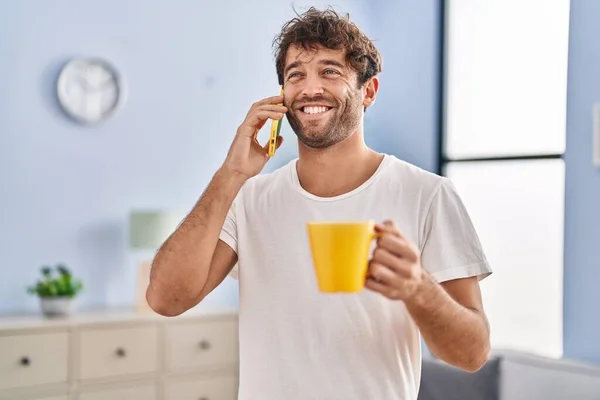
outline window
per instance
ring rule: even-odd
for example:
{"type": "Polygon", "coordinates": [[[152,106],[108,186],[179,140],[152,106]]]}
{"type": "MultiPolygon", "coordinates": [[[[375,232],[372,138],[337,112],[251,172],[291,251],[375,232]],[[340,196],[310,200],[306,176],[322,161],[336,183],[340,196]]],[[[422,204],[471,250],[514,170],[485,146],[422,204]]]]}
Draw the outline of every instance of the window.
{"type": "Polygon", "coordinates": [[[565,150],[569,12],[569,0],[445,0],[444,5],[444,46],[442,124],[440,142],[440,173],[447,176],[454,182],[470,213],[495,274],[481,283],[485,305],[492,327],[492,347],[521,350],[553,357],[562,356],[564,193],[565,168],[562,158],[565,150]]]}

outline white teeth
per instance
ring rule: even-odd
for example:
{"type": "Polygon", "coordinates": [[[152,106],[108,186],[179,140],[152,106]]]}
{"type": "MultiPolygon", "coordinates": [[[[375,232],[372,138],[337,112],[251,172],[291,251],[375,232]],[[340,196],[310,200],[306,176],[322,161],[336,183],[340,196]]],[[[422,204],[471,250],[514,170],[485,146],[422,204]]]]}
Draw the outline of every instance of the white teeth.
{"type": "Polygon", "coordinates": [[[328,111],[329,108],[328,107],[320,106],[308,106],[310,107],[305,107],[303,108],[303,112],[309,114],[313,114],[322,113],[328,111]]]}

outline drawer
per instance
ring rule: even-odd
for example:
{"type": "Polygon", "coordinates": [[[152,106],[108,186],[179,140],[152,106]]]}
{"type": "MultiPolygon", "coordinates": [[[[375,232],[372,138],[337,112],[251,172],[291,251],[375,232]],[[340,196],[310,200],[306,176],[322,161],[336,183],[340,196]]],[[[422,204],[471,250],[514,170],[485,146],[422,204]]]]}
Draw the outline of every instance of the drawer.
{"type": "Polygon", "coordinates": [[[69,400],[69,399],[68,395],[62,395],[64,396],[60,396],[42,397],[36,397],[30,400],[69,400]]]}
{"type": "Polygon", "coordinates": [[[230,365],[237,365],[238,354],[237,329],[237,321],[233,319],[224,319],[220,320],[198,321],[169,324],[166,329],[167,351],[167,367],[171,372],[196,368],[203,368],[220,367],[230,365]]]}
{"type": "Polygon", "coordinates": [[[47,384],[66,383],[68,374],[68,359],[69,355],[68,336],[67,332],[26,334],[11,336],[0,336],[0,389],[8,389],[47,384]]]}
{"type": "Polygon", "coordinates": [[[98,389],[82,391],[75,399],[80,400],[154,400],[158,399],[158,390],[155,384],[147,383],[149,384],[144,384],[127,387],[114,388],[98,389]]]}
{"type": "Polygon", "coordinates": [[[80,360],[79,377],[83,380],[93,379],[134,374],[152,373],[158,370],[158,327],[152,325],[148,326],[119,328],[86,328],[81,330],[79,343],[80,353],[80,360]]]}
{"type": "Polygon", "coordinates": [[[224,377],[212,377],[208,378],[204,377],[190,378],[183,380],[167,382],[165,388],[166,399],[173,400],[237,400],[238,396],[238,381],[236,377],[222,376],[224,377]]]}

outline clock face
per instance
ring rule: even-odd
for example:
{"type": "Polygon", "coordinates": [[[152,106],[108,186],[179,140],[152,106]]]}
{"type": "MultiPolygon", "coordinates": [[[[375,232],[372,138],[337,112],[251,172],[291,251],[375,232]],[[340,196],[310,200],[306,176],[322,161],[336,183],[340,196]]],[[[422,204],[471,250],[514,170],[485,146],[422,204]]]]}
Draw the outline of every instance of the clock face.
{"type": "Polygon", "coordinates": [[[75,59],[66,65],[59,76],[57,88],[59,102],[66,113],[76,120],[85,123],[95,123],[104,120],[114,112],[122,99],[123,94],[120,77],[114,68],[105,61],[98,59],[75,59]]]}

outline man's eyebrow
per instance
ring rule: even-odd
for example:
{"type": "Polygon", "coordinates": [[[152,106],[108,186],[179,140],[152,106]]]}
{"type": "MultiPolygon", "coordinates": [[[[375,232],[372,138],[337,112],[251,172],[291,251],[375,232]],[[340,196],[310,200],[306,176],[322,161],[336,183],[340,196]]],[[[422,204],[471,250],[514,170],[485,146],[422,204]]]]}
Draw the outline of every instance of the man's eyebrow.
{"type": "MultiPolygon", "coordinates": [[[[339,67],[339,68],[344,69],[345,65],[338,61],[330,59],[323,59],[318,61],[318,64],[323,65],[327,65],[339,67]]],[[[291,70],[300,66],[302,62],[296,61],[290,64],[285,68],[284,75],[285,75],[291,70]]]]}
{"type": "Polygon", "coordinates": [[[300,62],[299,61],[295,61],[290,64],[285,68],[284,75],[286,74],[292,69],[296,68],[300,66],[300,62]]]}
{"type": "Polygon", "coordinates": [[[338,61],[329,59],[324,59],[319,61],[319,64],[324,65],[336,66],[342,69],[346,68],[345,67],[345,65],[338,61]]]}

